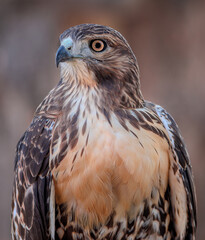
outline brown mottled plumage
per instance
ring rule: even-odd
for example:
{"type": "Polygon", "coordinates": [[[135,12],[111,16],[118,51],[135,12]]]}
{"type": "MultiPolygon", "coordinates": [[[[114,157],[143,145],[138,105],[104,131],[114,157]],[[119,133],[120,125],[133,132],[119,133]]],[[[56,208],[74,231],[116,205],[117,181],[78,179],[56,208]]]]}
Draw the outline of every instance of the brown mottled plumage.
{"type": "Polygon", "coordinates": [[[100,25],[90,24],[84,24],[67,29],[60,37],[61,45],[56,56],[56,62],[61,68],[61,79],[59,83],[42,102],[38,108],[31,124],[18,143],[16,156],[12,208],[12,239],[19,239],[114,239],[118,240],[125,239],[133,240],[138,239],[161,239],[194,240],[196,228],[196,204],[192,173],[189,158],[177,125],[168,113],[161,107],[145,101],[140,90],[138,66],[134,55],[126,40],[114,29],[100,25]]]}

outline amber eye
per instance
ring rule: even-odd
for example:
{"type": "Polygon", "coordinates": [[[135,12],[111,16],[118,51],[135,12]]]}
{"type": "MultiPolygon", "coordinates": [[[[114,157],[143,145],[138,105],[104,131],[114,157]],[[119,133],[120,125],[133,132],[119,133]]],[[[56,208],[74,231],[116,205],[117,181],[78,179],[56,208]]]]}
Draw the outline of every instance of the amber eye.
{"type": "Polygon", "coordinates": [[[92,49],[93,50],[96,52],[103,52],[101,51],[105,50],[106,46],[106,42],[105,42],[102,40],[92,40],[90,44],[90,46],[92,49]]]}

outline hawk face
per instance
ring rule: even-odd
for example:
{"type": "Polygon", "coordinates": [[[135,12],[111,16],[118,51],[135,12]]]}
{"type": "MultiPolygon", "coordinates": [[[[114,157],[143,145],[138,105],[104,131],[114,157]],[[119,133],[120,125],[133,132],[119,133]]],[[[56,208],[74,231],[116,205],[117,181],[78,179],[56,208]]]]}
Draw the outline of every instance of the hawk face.
{"type": "Polygon", "coordinates": [[[118,97],[119,102],[114,104],[126,107],[139,107],[143,99],[140,90],[138,68],[135,56],[127,42],[122,35],[112,28],[94,24],[83,24],[71,28],[65,31],[60,37],[61,46],[59,48],[56,55],[56,64],[61,66],[61,75],[62,79],[75,79],[77,85],[84,86],[95,87],[105,96],[113,103],[112,98],[113,94],[118,97]]]}

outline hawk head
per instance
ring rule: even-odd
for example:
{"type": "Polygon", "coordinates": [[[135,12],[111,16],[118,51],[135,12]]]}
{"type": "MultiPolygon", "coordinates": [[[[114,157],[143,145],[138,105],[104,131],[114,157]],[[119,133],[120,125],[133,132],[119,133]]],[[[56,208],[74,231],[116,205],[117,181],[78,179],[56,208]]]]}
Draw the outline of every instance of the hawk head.
{"type": "Polygon", "coordinates": [[[61,78],[65,81],[74,81],[79,86],[93,88],[97,89],[101,95],[109,101],[109,104],[128,108],[133,107],[133,108],[140,107],[143,102],[143,98],[140,89],[138,65],[135,57],[128,43],[120,33],[110,27],[94,24],[84,24],[69,28],[60,37],[60,41],[61,45],[56,54],[56,64],[61,66],[61,78]]]}

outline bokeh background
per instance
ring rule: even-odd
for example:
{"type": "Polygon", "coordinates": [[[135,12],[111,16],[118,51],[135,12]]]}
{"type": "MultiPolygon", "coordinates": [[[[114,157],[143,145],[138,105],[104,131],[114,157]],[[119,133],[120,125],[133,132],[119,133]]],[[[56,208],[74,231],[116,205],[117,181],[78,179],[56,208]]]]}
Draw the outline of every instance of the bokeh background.
{"type": "Polygon", "coordinates": [[[97,23],[110,26],[120,31],[126,38],[135,52],[140,66],[142,91],[145,98],[163,106],[171,113],[179,125],[189,151],[192,163],[198,199],[198,239],[205,240],[205,163],[204,159],[205,145],[205,113],[204,109],[205,101],[205,1],[195,0],[100,0],[46,1],[0,0],[0,7],[0,239],[5,240],[11,239],[10,232],[10,212],[14,159],[16,143],[31,121],[33,113],[38,105],[47,94],[49,90],[55,86],[59,79],[59,71],[55,65],[55,53],[59,45],[58,35],[71,26],[83,23],[97,23]]]}

